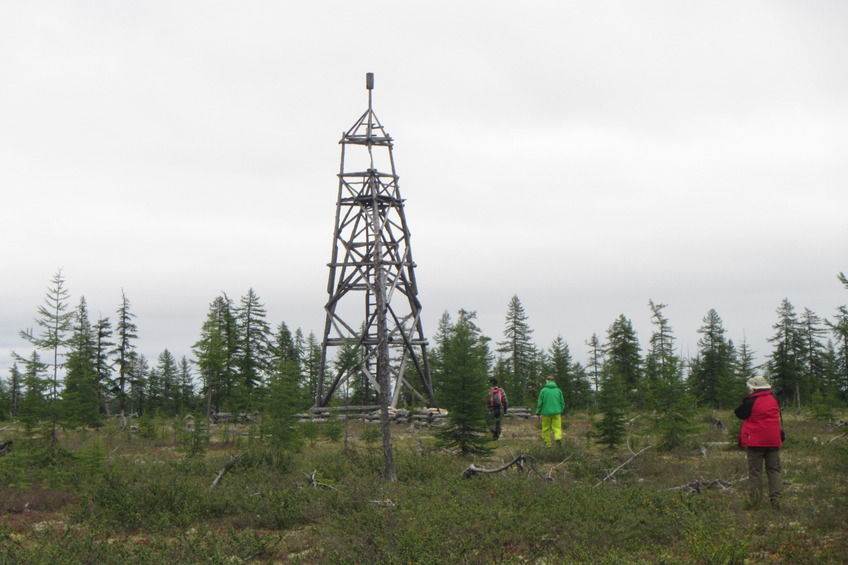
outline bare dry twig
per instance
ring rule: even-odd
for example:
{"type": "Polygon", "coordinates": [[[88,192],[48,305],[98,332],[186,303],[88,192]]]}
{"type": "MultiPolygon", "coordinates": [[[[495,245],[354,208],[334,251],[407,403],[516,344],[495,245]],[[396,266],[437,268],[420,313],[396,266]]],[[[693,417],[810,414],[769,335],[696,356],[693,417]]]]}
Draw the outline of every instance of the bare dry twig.
{"type": "Polygon", "coordinates": [[[311,473],[307,474],[308,473],[303,473],[307,478],[311,487],[317,488],[318,486],[326,488],[333,490],[338,490],[331,485],[324,483],[318,482],[316,479],[317,470],[315,470],[311,473]]]}
{"type": "Polygon", "coordinates": [[[525,469],[525,464],[538,475],[542,476],[535,468],[530,457],[522,454],[516,457],[510,462],[496,469],[488,469],[479,467],[472,463],[461,475],[465,478],[470,478],[479,474],[497,473],[505,470],[515,465],[519,470],[524,471],[525,469]]]}
{"type": "Polygon", "coordinates": [[[235,456],[231,456],[229,461],[227,463],[222,469],[218,471],[217,475],[211,484],[210,489],[214,488],[220,481],[226,473],[230,471],[235,464],[245,455],[248,453],[245,451],[235,456]]]}
{"type": "Polygon", "coordinates": [[[607,474],[607,476],[596,484],[593,488],[597,488],[601,484],[606,481],[610,479],[616,473],[627,465],[637,457],[644,452],[654,446],[647,446],[638,452],[633,454],[629,459],[607,474]]]}

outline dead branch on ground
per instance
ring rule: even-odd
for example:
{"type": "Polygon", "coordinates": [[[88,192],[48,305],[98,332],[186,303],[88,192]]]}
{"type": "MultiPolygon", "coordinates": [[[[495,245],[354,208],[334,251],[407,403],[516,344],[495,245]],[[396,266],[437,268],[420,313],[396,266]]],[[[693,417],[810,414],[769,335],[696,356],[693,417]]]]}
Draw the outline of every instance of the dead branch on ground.
{"type": "Polygon", "coordinates": [[[215,487],[220,481],[226,473],[230,471],[235,464],[245,455],[247,454],[247,450],[237,455],[233,456],[232,455],[226,465],[220,470],[218,471],[217,475],[211,484],[209,488],[211,489],[215,487]]]}
{"type": "Polygon", "coordinates": [[[712,481],[697,480],[687,484],[666,489],[664,489],[669,491],[676,490],[682,490],[691,493],[700,493],[706,490],[717,490],[724,491],[732,489],[732,482],[716,479],[712,481]]]}
{"type": "Polygon", "coordinates": [[[599,486],[604,482],[610,479],[620,470],[626,466],[642,453],[654,446],[647,446],[638,452],[633,454],[629,459],[607,474],[607,476],[596,484],[593,488],[597,488],[599,486]]]}
{"type": "Polygon", "coordinates": [[[535,468],[532,463],[532,457],[523,454],[516,457],[510,462],[496,469],[488,469],[481,467],[479,467],[472,463],[462,474],[462,478],[470,478],[480,474],[488,474],[501,472],[515,465],[520,471],[525,471],[525,465],[528,467],[538,475],[542,476],[535,468]]]}
{"type": "Polygon", "coordinates": [[[574,454],[572,453],[565,459],[559,463],[551,467],[546,477],[545,477],[548,482],[553,482],[554,478],[553,477],[553,473],[556,468],[566,463],[574,454]]]}
{"type": "Polygon", "coordinates": [[[720,429],[723,434],[727,434],[729,432],[728,431],[726,427],[722,421],[718,418],[714,418],[713,425],[715,427],[719,429],[720,429]]]}
{"type": "Polygon", "coordinates": [[[848,432],[846,432],[829,440],[826,444],[827,445],[834,442],[835,441],[844,437],[848,436],[848,432]]]}
{"type": "Polygon", "coordinates": [[[338,490],[331,485],[324,483],[318,482],[316,479],[317,470],[315,470],[311,473],[307,474],[308,473],[303,473],[307,478],[311,487],[316,488],[320,486],[326,488],[333,490],[338,490]]]}

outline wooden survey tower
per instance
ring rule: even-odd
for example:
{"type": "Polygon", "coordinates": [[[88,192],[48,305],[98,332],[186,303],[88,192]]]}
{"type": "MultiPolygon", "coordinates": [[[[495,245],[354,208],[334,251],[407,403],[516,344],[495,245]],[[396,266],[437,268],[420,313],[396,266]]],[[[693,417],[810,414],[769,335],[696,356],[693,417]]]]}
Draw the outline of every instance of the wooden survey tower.
{"type": "Polygon", "coordinates": [[[342,386],[356,390],[360,403],[396,406],[403,390],[409,391],[419,401],[431,406],[435,405],[427,354],[428,343],[423,334],[410,237],[393,158],[393,141],[372,110],[373,74],[367,73],[368,109],[342,137],[337,207],[327,290],[329,297],[325,307],[326,315],[319,377],[316,389],[316,406],[325,407],[342,386]]]}

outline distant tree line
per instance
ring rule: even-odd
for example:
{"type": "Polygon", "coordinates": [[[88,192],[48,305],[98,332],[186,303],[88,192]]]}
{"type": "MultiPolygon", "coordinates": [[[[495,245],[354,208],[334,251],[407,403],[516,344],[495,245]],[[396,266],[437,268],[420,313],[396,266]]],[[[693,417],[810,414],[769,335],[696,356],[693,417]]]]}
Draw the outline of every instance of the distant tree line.
{"type": "MultiPolygon", "coordinates": [[[[449,409],[468,404],[473,427],[482,425],[482,395],[491,376],[508,391],[511,406],[533,406],[546,375],[553,375],[565,394],[568,409],[599,410],[607,423],[617,423],[627,411],[642,410],[669,416],[664,423],[674,422],[674,415],[693,407],[732,408],[745,393],[745,380],[758,371],[768,376],[783,406],[835,406],[848,404],[848,307],[840,306],[833,317],[825,320],[808,309],[799,312],[787,298],[778,306],[771,351],[762,367],[755,366],[753,353],[746,342],[737,345],[730,339],[716,310],[705,313],[695,356],[685,359],[679,354],[673,329],[663,312],[666,305],[648,301],[653,330],[644,350],[629,319],[622,314],[612,321],[603,337],[593,334],[585,343],[586,365],[574,360],[570,346],[560,335],[545,350],[534,343],[529,317],[517,295],[507,305],[503,339],[494,343],[475,325],[475,312],[460,310],[455,321],[445,312],[432,339],[431,360],[433,385],[438,403],[449,409]]],[[[237,302],[223,294],[213,299],[190,358],[177,358],[166,348],[153,363],[135,350],[138,330],[128,297],[123,293],[114,318],[91,319],[84,296],[73,308],[60,270],[53,278],[35,319],[36,328],[20,331],[31,352],[16,353],[8,377],[0,381],[0,419],[15,418],[25,423],[48,422],[54,439],[57,426],[95,428],[111,415],[169,416],[223,412],[290,413],[310,407],[315,399],[322,346],[314,334],[290,329],[283,321],[272,328],[263,304],[252,288],[237,302]]],[[[366,377],[352,379],[337,395],[337,404],[374,403],[376,396],[366,377]]],[[[334,360],[336,370],[361,364],[361,352],[353,345],[341,349],[334,360]]],[[[840,273],[839,279],[848,290],[848,280],[840,273]]]]}

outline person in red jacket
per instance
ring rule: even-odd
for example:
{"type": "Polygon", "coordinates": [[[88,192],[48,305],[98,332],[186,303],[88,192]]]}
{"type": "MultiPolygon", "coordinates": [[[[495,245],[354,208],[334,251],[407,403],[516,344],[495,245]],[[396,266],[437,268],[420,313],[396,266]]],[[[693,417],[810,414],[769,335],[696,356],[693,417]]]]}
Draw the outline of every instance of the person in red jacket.
{"type": "Polygon", "coordinates": [[[747,449],[750,495],[752,503],[756,504],[761,500],[763,487],[762,474],[764,465],[768,479],[769,496],[772,506],[779,507],[783,488],[779,450],[783,442],[780,409],[778,402],[771,390],[771,386],[763,376],[753,376],[746,383],[751,392],[743,400],[741,405],[735,409],[735,415],[743,420],[740,432],[739,445],[747,449]]]}

